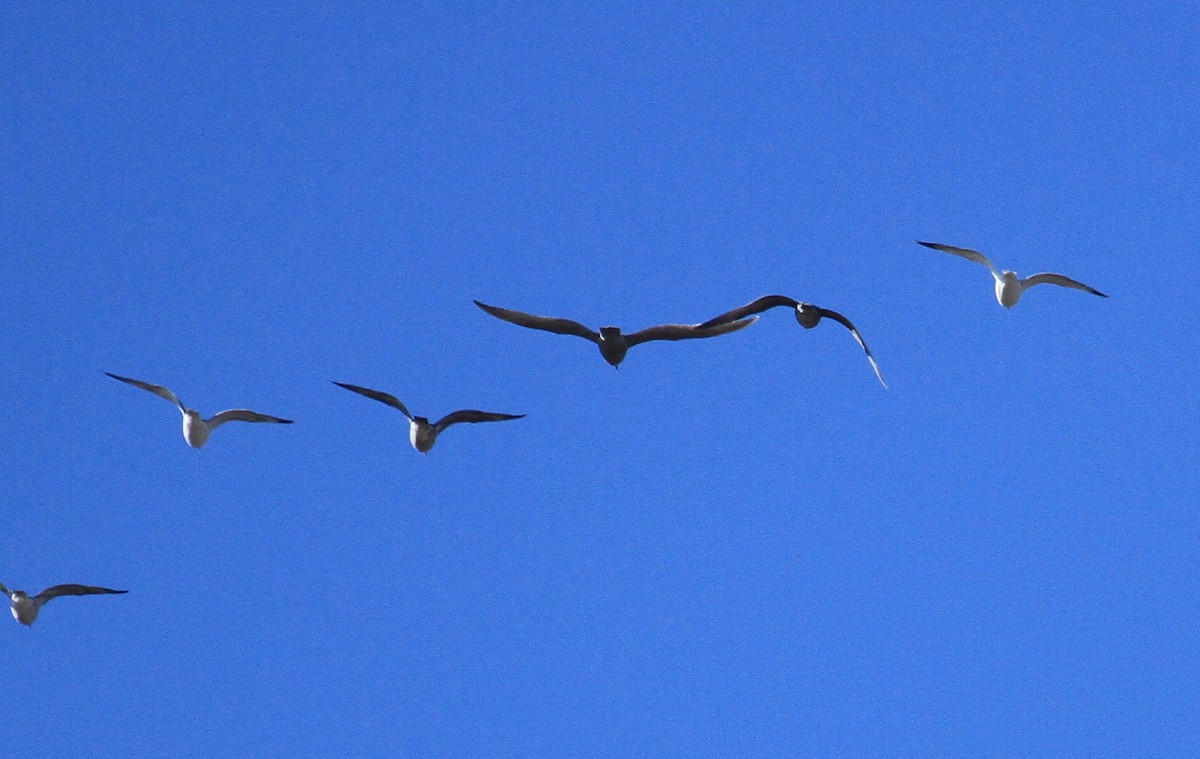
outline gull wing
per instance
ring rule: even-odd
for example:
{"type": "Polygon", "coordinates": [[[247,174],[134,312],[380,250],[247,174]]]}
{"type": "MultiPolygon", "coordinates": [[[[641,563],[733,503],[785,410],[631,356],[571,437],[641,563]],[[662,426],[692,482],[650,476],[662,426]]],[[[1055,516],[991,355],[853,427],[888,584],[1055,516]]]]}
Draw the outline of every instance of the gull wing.
{"type": "Polygon", "coordinates": [[[45,589],[32,598],[44,603],[60,596],[73,595],[73,596],[99,594],[123,594],[129,592],[125,590],[115,590],[102,587],[76,584],[61,584],[45,589]]]}
{"type": "Polygon", "coordinates": [[[883,379],[872,353],[858,331],[848,319],[839,313],[828,309],[817,307],[822,316],[830,318],[840,323],[848,329],[864,351],[877,377],[883,386],[887,388],[886,382],[883,379]]]}
{"type": "Polygon", "coordinates": [[[695,326],[699,329],[704,329],[736,321],[778,306],[786,306],[794,308],[798,305],[798,301],[783,295],[765,295],[745,305],[712,318],[695,326]]]}
{"type": "Polygon", "coordinates": [[[237,421],[261,423],[265,422],[269,423],[292,424],[293,420],[285,419],[263,414],[245,409],[230,409],[218,413],[204,422],[212,429],[228,421],[237,421]]]}
{"type": "Polygon", "coordinates": [[[187,409],[171,391],[165,387],[122,376],[107,372],[104,372],[107,376],[150,392],[175,404],[182,413],[186,413],[187,409]]]}
{"type": "Polygon", "coordinates": [[[917,241],[917,243],[925,247],[960,256],[967,259],[981,264],[987,267],[995,277],[999,277],[999,274],[989,259],[982,254],[974,250],[936,243],[917,241]]]}
{"type": "Polygon", "coordinates": [[[1022,286],[1027,288],[1040,284],[1052,284],[1084,291],[1102,297],[1109,297],[1103,293],[1082,283],[1063,275],[1051,273],[1040,273],[1027,277],[1021,281],[1022,286]]]}
{"type": "Polygon", "coordinates": [[[517,415],[471,410],[459,410],[445,416],[434,424],[435,429],[439,433],[451,425],[458,423],[473,423],[503,421],[523,418],[525,414],[517,415]]]}
{"type": "Polygon", "coordinates": [[[558,334],[571,335],[583,338],[599,345],[600,337],[598,333],[575,321],[563,318],[555,318],[538,316],[503,308],[487,305],[476,300],[474,303],[485,312],[499,319],[528,328],[546,331],[558,334]]]}
{"type": "Polygon", "coordinates": [[[411,422],[413,418],[402,402],[398,400],[395,396],[379,391],[344,383],[333,381],[333,384],[390,406],[399,410],[411,422]]]}
{"type": "Polygon", "coordinates": [[[651,327],[626,335],[626,342],[630,347],[644,342],[656,340],[680,340],[712,337],[729,333],[745,328],[756,321],[758,317],[752,317],[747,319],[726,323],[704,328],[694,325],[688,325],[670,324],[651,327]]]}
{"type": "Polygon", "coordinates": [[[0,583],[0,592],[3,592],[4,596],[8,597],[11,592],[7,587],[0,583]]]}

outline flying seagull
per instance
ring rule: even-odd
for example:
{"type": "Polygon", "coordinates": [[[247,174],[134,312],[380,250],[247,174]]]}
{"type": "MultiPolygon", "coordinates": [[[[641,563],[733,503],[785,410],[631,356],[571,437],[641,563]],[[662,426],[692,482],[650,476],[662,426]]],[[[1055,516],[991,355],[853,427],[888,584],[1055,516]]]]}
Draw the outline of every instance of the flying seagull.
{"type": "Polygon", "coordinates": [[[603,358],[614,367],[618,367],[631,347],[646,342],[656,340],[677,340],[713,337],[740,330],[754,322],[757,317],[704,328],[693,325],[670,324],[651,327],[628,334],[623,334],[620,328],[611,326],[600,327],[598,333],[577,322],[568,319],[543,317],[488,305],[475,300],[475,304],[482,310],[499,319],[525,327],[560,334],[577,336],[597,344],[603,358]]]}
{"type": "Polygon", "coordinates": [[[183,436],[187,444],[198,450],[205,444],[213,430],[225,422],[236,421],[263,423],[293,424],[293,421],[263,414],[244,409],[231,409],[223,411],[206,420],[201,418],[199,412],[185,407],[168,388],[106,372],[109,377],[148,391],[175,404],[183,416],[182,423],[183,436]]]}
{"type": "Polygon", "coordinates": [[[518,419],[526,416],[470,410],[460,410],[448,414],[433,424],[425,417],[411,415],[402,402],[392,395],[379,391],[359,386],[333,381],[335,385],[375,400],[397,409],[409,420],[410,426],[409,438],[412,445],[418,452],[427,453],[434,446],[437,436],[448,427],[457,423],[473,423],[502,421],[518,419]]]}
{"type": "Polygon", "coordinates": [[[995,280],[995,294],[999,303],[1006,308],[1011,308],[1016,304],[1025,290],[1037,284],[1052,284],[1084,291],[1102,297],[1109,297],[1103,293],[1075,280],[1060,274],[1050,273],[1040,273],[1021,279],[1011,270],[997,271],[988,258],[974,250],[936,243],[917,241],[922,246],[959,256],[984,265],[988,268],[995,280]]]}
{"type": "Polygon", "coordinates": [[[698,325],[697,329],[704,329],[729,323],[780,306],[785,306],[793,309],[795,318],[799,324],[807,329],[814,328],[824,316],[834,320],[845,326],[863,349],[877,377],[883,386],[887,388],[873,355],[858,331],[848,319],[837,312],[780,295],[765,295],[745,305],[715,317],[698,325]]]}
{"type": "Polygon", "coordinates": [[[0,590],[9,598],[12,616],[21,623],[29,627],[35,621],[42,606],[52,599],[62,596],[72,595],[115,594],[125,594],[128,590],[116,590],[100,587],[75,584],[64,584],[52,586],[31,597],[23,590],[10,590],[0,583],[0,590]]]}

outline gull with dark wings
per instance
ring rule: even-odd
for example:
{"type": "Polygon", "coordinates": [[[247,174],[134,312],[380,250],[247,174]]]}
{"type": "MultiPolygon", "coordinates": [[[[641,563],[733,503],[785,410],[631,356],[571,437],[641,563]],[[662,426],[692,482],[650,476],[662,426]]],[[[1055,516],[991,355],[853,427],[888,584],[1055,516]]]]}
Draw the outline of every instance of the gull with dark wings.
{"type": "Polygon", "coordinates": [[[99,594],[125,594],[128,590],[115,590],[101,587],[76,584],[63,584],[50,587],[31,597],[23,590],[10,590],[0,583],[0,589],[9,600],[13,617],[19,622],[27,626],[31,625],[37,617],[41,607],[54,598],[71,595],[75,596],[99,594]]]}
{"type": "Polygon", "coordinates": [[[470,410],[461,410],[453,412],[432,423],[425,417],[411,415],[403,403],[394,396],[383,392],[359,386],[333,381],[335,385],[380,402],[399,410],[410,422],[410,442],[418,452],[426,453],[434,446],[437,436],[448,427],[457,423],[471,423],[505,421],[523,418],[525,414],[517,415],[470,410]]]}
{"type": "Polygon", "coordinates": [[[736,321],[775,307],[787,307],[791,308],[798,323],[806,329],[812,329],[825,317],[835,320],[845,326],[863,349],[874,372],[883,386],[887,388],[873,355],[858,331],[850,321],[840,313],[780,295],[765,295],[745,305],[715,317],[698,325],[697,328],[704,329],[736,321]]]}
{"type": "Polygon", "coordinates": [[[475,300],[475,304],[485,312],[499,319],[524,327],[559,334],[581,337],[598,345],[604,361],[617,368],[631,347],[645,342],[657,340],[681,340],[713,337],[743,329],[755,321],[757,317],[704,328],[694,325],[669,324],[650,327],[626,335],[620,328],[611,326],[600,327],[598,333],[573,320],[538,316],[485,304],[475,300]]]}
{"type": "Polygon", "coordinates": [[[1016,304],[1025,290],[1039,284],[1053,284],[1086,292],[1102,297],[1109,297],[1103,293],[1085,284],[1060,274],[1050,273],[1040,273],[1021,279],[1011,270],[998,271],[987,257],[974,250],[936,243],[917,241],[922,246],[959,256],[987,267],[995,280],[995,294],[998,302],[1006,308],[1011,308],[1016,304]]]}
{"type": "Polygon", "coordinates": [[[182,414],[182,430],[185,441],[192,447],[198,449],[205,444],[213,430],[225,422],[234,421],[265,423],[292,424],[292,420],[275,417],[244,409],[233,409],[222,411],[207,420],[203,419],[197,411],[186,408],[169,389],[138,380],[105,372],[109,377],[142,389],[152,393],[173,403],[182,414]]]}

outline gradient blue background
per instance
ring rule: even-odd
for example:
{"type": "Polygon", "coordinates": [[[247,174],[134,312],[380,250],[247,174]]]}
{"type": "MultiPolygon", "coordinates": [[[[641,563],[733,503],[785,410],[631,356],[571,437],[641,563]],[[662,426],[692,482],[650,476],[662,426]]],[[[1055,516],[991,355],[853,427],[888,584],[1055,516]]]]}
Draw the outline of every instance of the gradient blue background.
{"type": "Polygon", "coordinates": [[[1200,14],[1193,3],[1003,3],[788,3],[263,4],[8,4],[0,13],[0,362],[0,463],[4,484],[0,581],[32,591],[66,581],[130,588],[128,596],[55,600],[30,629],[2,623],[4,754],[41,757],[450,756],[1194,756],[1200,741],[1197,299],[1200,14]],[[698,321],[772,291],[842,311],[862,329],[891,387],[881,389],[853,339],[834,323],[806,332],[783,310],[728,338],[638,346],[616,372],[585,341],[524,330],[481,314],[471,299],[601,326],[698,321]],[[387,390],[427,417],[466,407],[529,414],[517,422],[451,428],[427,458],[411,450],[400,414],[328,384],[331,379],[387,390]],[[235,405],[296,419],[294,427],[225,425],[201,452],[186,447],[170,404],[104,377],[105,370],[166,385],[206,415],[235,405]],[[915,238],[975,247],[1017,272],[1061,271],[1111,294],[1111,299],[1041,286],[1006,313],[983,267],[914,245],[915,238]]]}

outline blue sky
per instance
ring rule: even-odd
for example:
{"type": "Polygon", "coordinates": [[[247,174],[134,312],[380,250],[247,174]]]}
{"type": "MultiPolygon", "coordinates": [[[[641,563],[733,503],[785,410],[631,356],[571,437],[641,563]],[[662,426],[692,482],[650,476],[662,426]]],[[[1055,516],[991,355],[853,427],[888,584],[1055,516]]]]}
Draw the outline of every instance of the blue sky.
{"type": "Polygon", "coordinates": [[[1200,15],[1191,4],[1005,4],[507,4],[332,4],[13,5],[0,12],[0,154],[1,465],[6,487],[0,582],[32,591],[66,581],[130,589],[129,595],[55,600],[31,628],[0,624],[8,676],[0,695],[11,756],[1183,756],[1200,742],[1195,620],[1200,609],[1194,287],[1197,194],[1200,15]],[[781,309],[733,336],[635,347],[616,372],[585,341],[525,330],[485,316],[470,301],[633,329],[665,322],[695,322],[775,291],[844,313],[861,329],[891,387],[882,389],[853,339],[835,323],[804,331],[781,309]],[[104,370],[163,384],[206,415],[236,405],[297,420],[293,427],[228,424],[200,452],[186,447],[169,403],[104,377],[104,370]],[[427,458],[410,449],[400,413],[334,387],[330,379],[386,390],[426,417],[465,407],[528,415],[510,423],[451,427],[427,458]],[[1005,312],[982,266],[914,245],[916,238],[974,247],[1017,272],[1062,271],[1112,298],[1041,286],[1005,312]]]}

